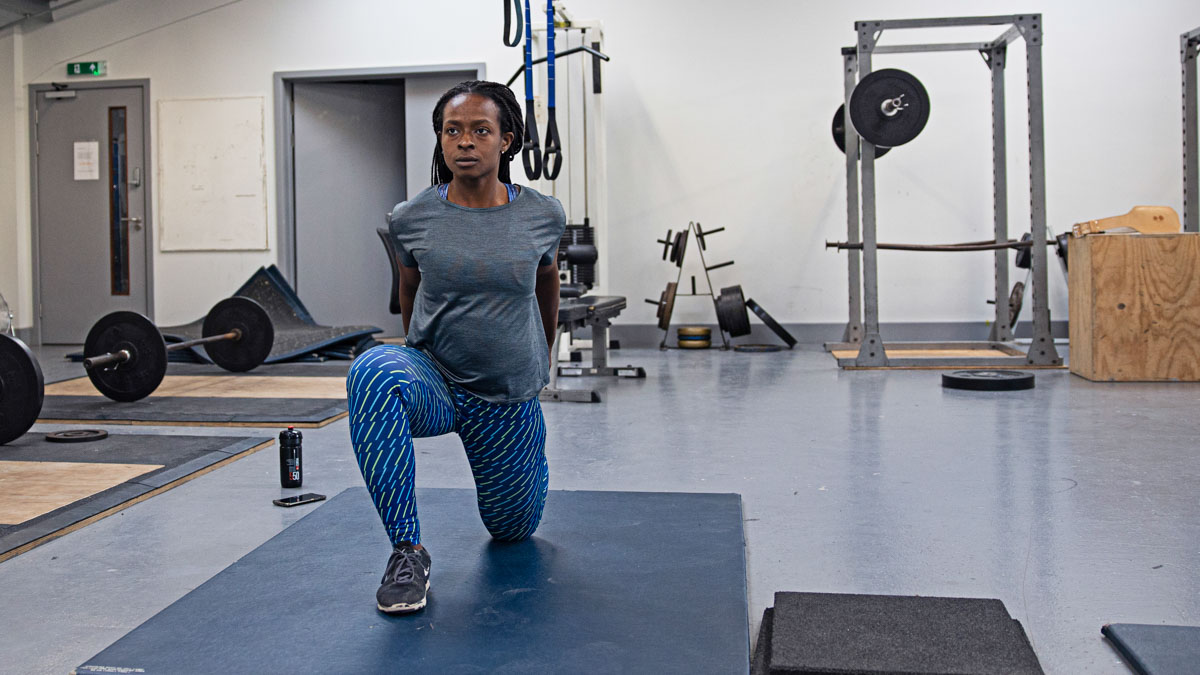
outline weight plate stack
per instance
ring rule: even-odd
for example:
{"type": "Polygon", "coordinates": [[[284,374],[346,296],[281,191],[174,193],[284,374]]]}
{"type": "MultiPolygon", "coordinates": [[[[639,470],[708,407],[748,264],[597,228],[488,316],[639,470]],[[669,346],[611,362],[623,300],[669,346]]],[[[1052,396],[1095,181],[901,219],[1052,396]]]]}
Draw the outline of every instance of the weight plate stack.
{"type": "MultiPolygon", "coordinates": [[[[845,105],[841,104],[838,108],[833,119],[832,126],[832,134],[836,145],[840,151],[845,152],[845,124],[844,117],[845,105]]],[[[882,157],[890,151],[890,147],[882,147],[877,149],[876,154],[877,159],[882,157]]]]}
{"type": "Polygon", "coordinates": [[[717,299],[717,307],[718,321],[722,330],[726,332],[732,337],[737,337],[748,335],[751,331],[744,295],[739,284],[731,287],[722,288],[721,292],[717,299]]]}
{"type": "Polygon", "coordinates": [[[29,348],[20,340],[5,334],[0,334],[0,445],[4,445],[24,435],[35,422],[42,408],[44,397],[44,380],[39,364],[29,348]]]}
{"type": "Polygon", "coordinates": [[[155,324],[143,315],[128,311],[117,311],[102,317],[90,330],[84,344],[84,354],[92,357],[126,350],[130,356],[126,361],[90,369],[86,373],[98,391],[110,399],[122,402],[137,401],[151,394],[161,383],[165,376],[168,362],[165,342],[155,324]]]}
{"type": "Polygon", "coordinates": [[[1014,391],[1032,389],[1036,385],[1033,373],[1011,370],[965,370],[942,374],[942,386],[948,388],[977,391],[1014,391]]]}
{"type": "Polygon", "coordinates": [[[204,344],[206,352],[215,364],[228,371],[243,372],[251,370],[262,364],[270,354],[274,343],[274,329],[270,315],[259,303],[247,297],[235,296],[223,300],[213,307],[205,318],[201,334],[206,337],[237,331],[241,333],[240,338],[204,344]]]}
{"type": "Polygon", "coordinates": [[[678,346],[682,349],[706,349],[711,347],[711,328],[700,326],[682,326],[677,329],[677,340],[678,346]]]}
{"type": "Polygon", "coordinates": [[[870,73],[862,78],[851,93],[849,108],[850,121],[861,137],[876,146],[895,147],[909,142],[917,137],[928,121],[930,106],[928,94],[919,80],[907,72],[897,69],[883,69],[870,73]],[[900,101],[899,108],[889,108],[890,101],[900,101]]]}

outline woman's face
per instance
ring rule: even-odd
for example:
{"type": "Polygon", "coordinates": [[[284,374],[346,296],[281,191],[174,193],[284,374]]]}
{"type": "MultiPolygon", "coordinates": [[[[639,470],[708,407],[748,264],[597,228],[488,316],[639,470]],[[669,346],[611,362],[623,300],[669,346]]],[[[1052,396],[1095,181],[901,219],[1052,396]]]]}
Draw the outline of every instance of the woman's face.
{"type": "Polygon", "coordinates": [[[501,133],[500,111],[496,103],[485,95],[467,93],[456,96],[447,102],[443,110],[443,125],[439,140],[446,163],[456,178],[478,179],[497,175],[501,156],[510,146],[514,140],[513,132],[501,133]]]}

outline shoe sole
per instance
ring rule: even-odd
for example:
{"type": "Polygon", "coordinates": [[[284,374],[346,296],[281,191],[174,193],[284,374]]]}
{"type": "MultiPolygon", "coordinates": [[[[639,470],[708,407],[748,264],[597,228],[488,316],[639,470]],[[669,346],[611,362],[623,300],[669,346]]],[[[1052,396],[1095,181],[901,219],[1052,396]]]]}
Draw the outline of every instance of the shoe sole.
{"type": "MultiPolygon", "coordinates": [[[[415,612],[424,608],[427,603],[427,595],[417,603],[398,603],[386,607],[377,603],[378,610],[387,614],[402,614],[415,612]]],[[[428,593],[429,585],[428,581],[425,588],[426,594],[428,593]]]]}

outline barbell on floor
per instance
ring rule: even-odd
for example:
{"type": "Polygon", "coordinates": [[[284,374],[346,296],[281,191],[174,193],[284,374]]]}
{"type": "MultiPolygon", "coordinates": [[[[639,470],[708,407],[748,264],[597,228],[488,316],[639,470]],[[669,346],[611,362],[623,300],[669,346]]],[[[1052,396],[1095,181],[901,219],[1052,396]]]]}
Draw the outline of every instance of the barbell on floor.
{"type": "Polygon", "coordinates": [[[156,325],[143,315],[128,311],[113,312],[101,318],[88,333],[84,348],[84,367],[91,382],[104,396],[117,401],[128,402],[140,400],[156,390],[166,376],[168,352],[204,345],[206,353],[215,364],[228,371],[241,372],[251,370],[264,362],[269,355],[274,343],[274,327],[270,316],[262,306],[250,298],[236,296],[222,300],[213,307],[204,319],[201,338],[168,345],[156,325]]]}
{"type": "Polygon", "coordinates": [[[0,445],[6,444],[24,435],[35,422],[42,408],[44,393],[44,380],[39,364],[29,348],[20,340],[5,333],[0,333],[0,445]]]}

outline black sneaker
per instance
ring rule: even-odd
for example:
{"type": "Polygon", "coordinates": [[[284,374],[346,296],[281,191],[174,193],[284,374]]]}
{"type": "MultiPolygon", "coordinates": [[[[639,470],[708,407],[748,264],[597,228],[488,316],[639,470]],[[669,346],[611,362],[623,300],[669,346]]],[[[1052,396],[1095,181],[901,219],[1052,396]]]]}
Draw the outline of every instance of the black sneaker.
{"type": "Polygon", "coordinates": [[[391,614],[398,614],[414,612],[425,607],[428,588],[431,557],[425,549],[414,549],[412,545],[403,541],[400,545],[395,546],[387,564],[386,570],[377,593],[377,606],[380,611],[391,614]]]}

